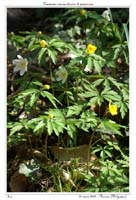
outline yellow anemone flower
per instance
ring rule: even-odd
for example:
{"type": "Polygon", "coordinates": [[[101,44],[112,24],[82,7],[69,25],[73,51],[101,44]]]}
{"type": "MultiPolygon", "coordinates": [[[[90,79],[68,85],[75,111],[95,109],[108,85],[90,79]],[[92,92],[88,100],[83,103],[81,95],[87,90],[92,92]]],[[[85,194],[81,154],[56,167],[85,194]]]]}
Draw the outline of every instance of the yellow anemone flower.
{"type": "Polygon", "coordinates": [[[45,40],[41,40],[40,43],[40,45],[43,49],[47,44],[45,40]]]}
{"type": "Polygon", "coordinates": [[[80,13],[83,17],[86,13],[86,10],[84,9],[80,9],[80,13]]]}
{"type": "Polygon", "coordinates": [[[50,89],[50,85],[46,84],[43,86],[44,89],[49,90],[50,89]]]}
{"type": "Polygon", "coordinates": [[[117,106],[116,105],[112,105],[110,101],[109,106],[109,111],[111,115],[117,115],[118,114],[117,111],[117,106]]]}
{"type": "Polygon", "coordinates": [[[42,35],[42,31],[40,31],[39,30],[38,35],[42,35]]]}
{"type": "Polygon", "coordinates": [[[48,115],[48,119],[51,119],[55,116],[53,114],[49,113],[48,115]]]}
{"type": "Polygon", "coordinates": [[[88,43],[86,51],[88,54],[92,54],[93,53],[97,50],[97,47],[95,45],[89,44],[88,43]]]}

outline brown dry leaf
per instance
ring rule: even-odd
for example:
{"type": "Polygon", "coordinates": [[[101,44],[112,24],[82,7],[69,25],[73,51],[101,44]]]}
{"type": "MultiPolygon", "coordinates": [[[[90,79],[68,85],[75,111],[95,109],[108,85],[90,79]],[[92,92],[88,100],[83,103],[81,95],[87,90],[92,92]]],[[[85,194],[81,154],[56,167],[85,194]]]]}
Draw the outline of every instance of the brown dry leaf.
{"type": "Polygon", "coordinates": [[[11,177],[10,182],[10,186],[11,192],[26,192],[28,184],[27,178],[26,178],[24,174],[20,174],[17,172],[15,172],[11,177]]]}

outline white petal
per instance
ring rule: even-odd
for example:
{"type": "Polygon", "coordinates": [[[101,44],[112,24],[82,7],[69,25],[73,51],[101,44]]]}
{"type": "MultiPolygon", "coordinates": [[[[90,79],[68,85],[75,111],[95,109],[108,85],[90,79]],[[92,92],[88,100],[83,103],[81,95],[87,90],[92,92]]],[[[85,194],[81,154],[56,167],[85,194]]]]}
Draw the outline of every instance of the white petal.
{"type": "Polygon", "coordinates": [[[28,61],[25,57],[24,62],[25,60],[27,66],[28,62],[28,61]]]}
{"type": "Polygon", "coordinates": [[[12,62],[12,64],[17,65],[18,65],[18,64],[20,61],[16,59],[15,58],[12,62]]]}
{"type": "Polygon", "coordinates": [[[13,73],[20,71],[20,69],[17,65],[15,68],[14,66],[13,73]]]}
{"type": "Polygon", "coordinates": [[[62,80],[63,85],[65,82],[66,82],[66,78],[62,80]]]}
{"type": "Polygon", "coordinates": [[[57,77],[56,80],[58,81],[63,80],[59,77],[57,77]]]}
{"type": "Polygon", "coordinates": [[[21,55],[17,55],[17,58],[21,60],[23,60],[23,57],[21,55]]]}
{"type": "Polygon", "coordinates": [[[24,69],[20,70],[20,76],[23,76],[26,71],[27,70],[24,69]]]}
{"type": "Polygon", "coordinates": [[[32,172],[31,171],[24,163],[21,163],[19,167],[19,172],[20,174],[24,174],[26,176],[30,176],[28,175],[32,172]]]}

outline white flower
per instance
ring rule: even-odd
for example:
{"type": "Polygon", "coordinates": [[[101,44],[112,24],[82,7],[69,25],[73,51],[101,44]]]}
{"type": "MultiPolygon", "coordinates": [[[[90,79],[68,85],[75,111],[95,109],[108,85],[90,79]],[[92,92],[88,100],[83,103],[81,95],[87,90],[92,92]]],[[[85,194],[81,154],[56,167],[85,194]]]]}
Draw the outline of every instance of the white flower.
{"type": "Polygon", "coordinates": [[[71,52],[69,52],[68,55],[68,57],[73,58],[71,59],[78,57],[77,55],[71,52]]]}
{"type": "Polygon", "coordinates": [[[56,73],[57,78],[55,79],[58,81],[62,81],[62,83],[65,83],[66,79],[67,81],[68,74],[67,70],[63,67],[60,67],[58,71],[56,73]]]}
{"type": "Polygon", "coordinates": [[[91,72],[92,71],[87,64],[86,67],[84,69],[85,72],[91,72]]]}
{"type": "Polygon", "coordinates": [[[22,162],[19,166],[19,173],[22,174],[24,174],[27,178],[29,175],[32,171],[33,170],[31,170],[23,163],[22,162]]]}
{"type": "Polygon", "coordinates": [[[108,20],[106,21],[111,21],[110,16],[109,10],[105,10],[102,14],[102,16],[106,19],[108,20]]]}
{"type": "Polygon", "coordinates": [[[27,67],[28,63],[27,59],[22,57],[23,56],[17,55],[17,58],[19,59],[15,59],[12,61],[13,65],[15,65],[13,72],[15,73],[16,72],[20,71],[20,76],[25,75],[23,74],[27,71],[27,67]]]}

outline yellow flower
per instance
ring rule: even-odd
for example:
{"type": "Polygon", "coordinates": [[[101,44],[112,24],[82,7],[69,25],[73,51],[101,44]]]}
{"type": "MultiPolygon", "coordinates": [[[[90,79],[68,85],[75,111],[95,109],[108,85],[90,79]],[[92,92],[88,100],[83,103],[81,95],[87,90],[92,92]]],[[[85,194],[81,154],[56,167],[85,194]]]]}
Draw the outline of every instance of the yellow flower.
{"type": "Polygon", "coordinates": [[[83,17],[86,13],[86,10],[84,9],[80,9],[80,13],[83,17]]]}
{"type": "Polygon", "coordinates": [[[89,44],[88,43],[86,51],[88,54],[92,54],[93,53],[97,50],[97,47],[95,45],[89,44]]]}
{"type": "Polygon", "coordinates": [[[43,49],[47,44],[45,40],[41,40],[40,43],[40,45],[43,49]]]}
{"type": "Polygon", "coordinates": [[[48,115],[48,119],[52,119],[54,116],[54,115],[49,113],[48,115]]]}
{"type": "Polygon", "coordinates": [[[46,84],[43,86],[44,89],[49,90],[50,89],[50,85],[46,84]]]}
{"type": "Polygon", "coordinates": [[[38,35],[42,35],[42,31],[40,31],[39,30],[38,35]]]}
{"type": "Polygon", "coordinates": [[[117,111],[117,106],[116,105],[112,105],[110,101],[109,106],[109,111],[111,115],[117,115],[118,114],[117,111]]]}

